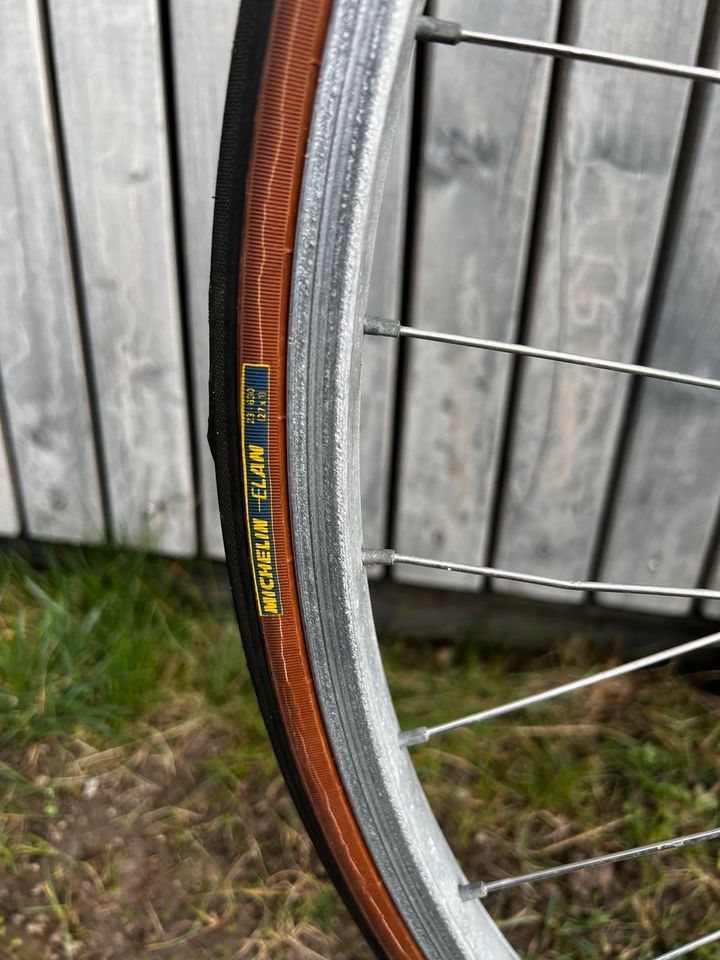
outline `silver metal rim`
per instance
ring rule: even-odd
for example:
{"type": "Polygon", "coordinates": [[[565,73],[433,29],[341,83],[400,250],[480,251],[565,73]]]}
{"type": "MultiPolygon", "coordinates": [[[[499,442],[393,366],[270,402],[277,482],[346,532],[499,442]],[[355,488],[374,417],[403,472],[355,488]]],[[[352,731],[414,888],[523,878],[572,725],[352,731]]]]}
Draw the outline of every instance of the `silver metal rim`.
{"type": "Polygon", "coordinates": [[[294,553],[305,634],[321,709],[343,782],[367,843],[390,894],[424,954],[434,960],[463,960],[517,956],[480,903],[462,901],[458,888],[467,881],[433,815],[406,750],[399,746],[399,729],[379,653],[362,554],[359,466],[360,366],[370,264],[383,180],[421,0],[336,0],[317,94],[307,155],[297,231],[288,348],[288,452],[294,553]]]}

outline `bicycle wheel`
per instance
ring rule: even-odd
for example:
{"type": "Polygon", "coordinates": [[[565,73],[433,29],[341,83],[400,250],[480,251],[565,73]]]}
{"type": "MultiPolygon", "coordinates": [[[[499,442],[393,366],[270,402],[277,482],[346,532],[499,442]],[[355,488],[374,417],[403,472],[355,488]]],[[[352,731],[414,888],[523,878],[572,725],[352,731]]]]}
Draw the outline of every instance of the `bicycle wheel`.
{"type": "Polygon", "coordinates": [[[513,955],[479,903],[457,907],[457,889],[464,878],[427,805],[406,751],[398,746],[398,728],[376,647],[361,548],[357,447],[360,350],[372,235],[400,88],[412,48],[418,2],[327,2],[320,0],[251,0],[242,4],[231,69],[217,185],[211,280],[211,442],[215,458],[227,559],[248,660],[274,746],[296,804],[328,870],[377,953],[389,957],[465,957],[513,955]],[[316,90],[317,64],[323,59],[322,81],[316,90]]]}
{"type": "MultiPolygon", "coordinates": [[[[366,325],[365,314],[372,247],[387,156],[422,4],[415,0],[243,0],[230,75],[217,182],[210,294],[211,374],[210,442],[214,453],[228,567],[248,662],[275,751],[301,816],[333,880],[378,956],[443,960],[516,956],[476,896],[486,893],[469,884],[437,824],[417,778],[407,748],[451,726],[483,719],[475,713],[452,724],[400,734],[376,642],[365,562],[424,561],[382,550],[363,556],[359,474],[359,408],[362,341],[365,331],[399,336],[399,325],[366,325]]],[[[458,42],[446,24],[424,20],[425,39],[458,42]]],[[[456,565],[456,569],[493,575],[491,570],[456,565]]],[[[715,643],[718,634],[685,647],[715,643]]]]}

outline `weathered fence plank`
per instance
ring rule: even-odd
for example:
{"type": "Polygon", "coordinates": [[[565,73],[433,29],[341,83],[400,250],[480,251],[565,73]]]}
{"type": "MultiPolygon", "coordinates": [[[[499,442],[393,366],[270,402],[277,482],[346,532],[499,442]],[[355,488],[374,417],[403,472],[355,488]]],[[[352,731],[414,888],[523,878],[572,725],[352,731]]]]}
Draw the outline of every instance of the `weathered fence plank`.
{"type": "Polygon", "coordinates": [[[0,537],[14,537],[20,532],[20,520],[16,504],[3,426],[0,421],[0,537]]]}
{"type": "MultiPolygon", "coordinates": [[[[361,430],[360,447],[364,542],[369,546],[385,542],[390,497],[390,474],[397,361],[397,343],[387,338],[366,337],[363,344],[363,359],[361,393],[361,430]]],[[[407,171],[409,146],[410,90],[408,85],[399,117],[385,184],[377,231],[368,299],[368,314],[394,318],[399,316],[402,283],[405,221],[407,197],[407,171]]],[[[370,570],[370,576],[379,572],[370,570]]]]}
{"type": "Polygon", "coordinates": [[[0,147],[0,361],[8,416],[30,535],[39,539],[94,542],[104,538],[104,522],[68,246],[39,13],[36,0],[13,0],[4,6],[0,39],[0,87],[4,90],[0,147]]]}
{"type": "MultiPolygon", "coordinates": [[[[688,82],[587,64],[572,64],[563,85],[558,137],[552,157],[552,173],[527,339],[537,346],[627,361],[633,360],[652,278],[668,195],[688,98],[688,82]]],[[[515,411],[508,487],[504,496],[497,565],[573,579],[588,576],[628,386],[627,376],[535,360],[523,364],[519,402],[515,411]]],[[[638,0],[630,6],[623,0],[597,0],[577,6],[571,40],[585,46],[690,63],[695,60],[705,5],[701,0],[638,0]]],[[[571,601],[583,596],[539,587],[498,584],[498,589],[571,601]]]]}
{"type": "MultiPolygon", "coordinates": [[[[703,605],[702,609],[704,614],[709,617],[720,620],[720,601],[711,601],[703,605]]],[[[714,571],[708,585],[711,589],[720,590],[720,554],[715,557],[714,571]]]]}
{"type": "MultiPolygon", "coordinates": [[[[602,576],[654,584],[696,585],[716,519],[720,494],[720,394],[712,391],[645,381],[642,388],[616,503],[602,576]]],[[[708,99],[698,140],[698,152],[677,226],[649,361],[652,365],[715,377],[720,374],[720,180],[717,173],[720,154],[720,90],[708,89],[701,94],[708,99]]],[[[614,605],[680,614],[687,612],[691,603],[685,599],[628,597],[611,598],[614,605]]]]}
{"type": "MultiPolygon", "coordinates": [[[[544,122],[550,62],[520,54],[460,47],[428,50],[430,73],[427,127],[420,174],[421,192],[412,321],[415,326],[498,339],[512,339],[516,331],[538,157],[544,122]]],[[[497,355],[434,344],[409,344],[407,387],[404,405],[399,498],[394,547],[405,552],[476,562],[484,561],[508,387],[509,359],[497,355]]],[[[437,14],[483,30],[549,39],[554,36],[558,4],[553,0],[492,0],[479,7],[475,0],[450,0],[439,5],[437,14]]],[[[474,589],[479,581],[464,575],[398,567],[396,577],[408,581],[474,589]]]]}
{"type": "Polygon", "coordinates": [[[122,542],[146,544],[164,552],[185,556],[195,551],[195,520],[187,402],[179,313],[158,10],[154,0],[125,0],[121,4],[98,0],[50,0],[51,20],[62,118],[65,129],[73,203],[76,214],[91,344],[96,374],[113,535],[122,542]]]}
{"type": "Polygon", "coordinates": [[[172,34],[181,184],[183,231],[188,300],[188,316],[191,332],[195,427],[199,457],[199,482],[201,501],[202,547],[207,556],[220,559],[224,554],[217,500],[214,469],[207,442],[208,396],[208,346],[207,295],[210,255],[214,189],[226,86],[239,0],[216,0],[209,15],[206,0],[175,0],[170,8],[172,34]]]}

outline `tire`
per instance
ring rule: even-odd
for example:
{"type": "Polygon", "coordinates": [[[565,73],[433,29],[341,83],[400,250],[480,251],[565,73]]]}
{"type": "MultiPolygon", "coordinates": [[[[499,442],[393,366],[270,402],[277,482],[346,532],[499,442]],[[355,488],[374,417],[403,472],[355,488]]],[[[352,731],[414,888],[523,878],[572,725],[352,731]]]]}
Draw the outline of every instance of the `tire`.
{"type": "Polygon", "coordinates": [[[479,902],[462,903],[457,886],[466,881],[429,808],[399,734],[378,651],[362,559],[358,451],[360,357],[371,252],[385,167],[403,79],[411,52],[419,0],[244,0],[240,11],[229,81],[217,178],[210,289],[210,444],[214,456],[226,557],[239,626],[258,699],[278,761],[299,812],[325,867],[378,957],[445,960],[515,956],[479,902]]]}

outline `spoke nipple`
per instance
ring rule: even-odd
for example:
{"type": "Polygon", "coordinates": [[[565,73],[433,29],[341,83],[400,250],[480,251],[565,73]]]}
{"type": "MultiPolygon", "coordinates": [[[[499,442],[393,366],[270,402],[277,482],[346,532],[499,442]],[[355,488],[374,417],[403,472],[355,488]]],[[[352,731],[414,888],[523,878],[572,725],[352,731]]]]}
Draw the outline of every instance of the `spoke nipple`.
{"type": "Polygon", "coordinates": [[[458,23],[427,16],[420,16],[417,21],[416,34],[416,39],[422,41],[429,41],[452,45],[460,43],[462,39],[462,26],[458,23]]]}
{"type": "Polygon", "coordinates": [[[393,566],[395,562],[395,552],[391,549],[363,549],[362,554],[362,558],[363,564],[367,566],[374,565],[393,566]]]}
{"type": "Polygon", "coordinates": [[[364,332],[365,334],[397,338],[400,336],[400,331],[401,325],[399,321],[391,319],[374,316],[367,316],[364,325],[364,332]]]}
{"type": "Polygon", "coordinates": [[[406,748],[425,743],[429,740],[429,732],[427,727],[420,727],[401,732],[399,738],[399,744],[401,748],[406,748]]]}
{"type": "Polygon", "coordinates": [[[486,897],[488,892],[487,885],[483,882],[478,882],[474,883],[459,884],[459,893],[462,901],[467,902],[476,899],[482,899],[486,897]]]}

